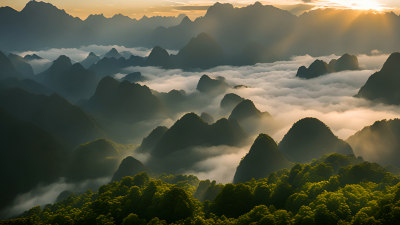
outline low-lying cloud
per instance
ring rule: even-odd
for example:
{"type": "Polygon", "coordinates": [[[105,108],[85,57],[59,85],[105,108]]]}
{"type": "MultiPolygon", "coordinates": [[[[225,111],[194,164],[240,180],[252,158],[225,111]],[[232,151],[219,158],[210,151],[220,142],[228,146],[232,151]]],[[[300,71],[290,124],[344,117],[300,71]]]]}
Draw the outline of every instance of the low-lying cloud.
{"type": "MultiPolygon", "coordinates": [[[[363,99],[353,97],[372,74],[380,69],[389,55],[359,55],[360,66],[364,69],[359,71],[346,71],[330,74],[314,79],[306,80],[295,77],[298,67],[305,65],[309,66],[316,58],[307,55],[295,57],[288,61],[281,61],[273,63],[266,63],[240,67],[222,66],[200,72],[188,72],[177,69],[167,70],[151,67],[134,67],[126,68],[125,72],[139,71],[150,80],[142,82],[155,90],[164,92],[174,89],[182,89],[189,93],[195,92],[197,83],[202,74],[207,74],[213,77],[222,76],[232,85],[244,85],[249,88],[232,89],[228,91],[252,100],[261,111],[268,111],[279,124],[275,130],[265,129],[276,141],[280,141],[293,123],[305,117],[316,117],[328,125],[338,137],[345,139],[365,126],[372,124],[376,120],[395,118],[400,116],[398,106],[374,105],[363,99]]],[[[219,102],[224,95],[215,98],[210,106],[202,109],[217,118],[224,115],[220,115],[219,102]]],[[[317,58],[327,61],[340,56],[332,55],[317,58]]]]}

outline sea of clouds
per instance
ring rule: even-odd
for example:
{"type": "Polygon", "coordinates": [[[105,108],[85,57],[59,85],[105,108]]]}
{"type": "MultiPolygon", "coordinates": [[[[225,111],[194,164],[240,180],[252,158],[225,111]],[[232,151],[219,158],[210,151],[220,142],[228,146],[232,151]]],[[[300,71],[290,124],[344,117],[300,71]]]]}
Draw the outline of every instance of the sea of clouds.
{"type": "MultiPolygon", "coordinates": [[[[120,78],[131,72],[141,72],[148,80],[142,83],[159,92],[167,92],[173,89],[184,90],[188,93],[195,93],[197,83],[202,75],[206,74],[212,77],[223,76],[230,85],[245,85],[247,88],[231,89],[227,91],[252,100],[261,111],[267,111],[272,115],[274,123],[264,122],[259,131],[269,135],[279,142],[295,122],[306,117],[315,117],[326,123],[339,138],[346,139],[364,127],[370,125],[378,120],[400,118],[400,107],[373,103],[363,99],[353,97],[372,74],[380,69],[389,55],[375,53],[370,55],[359,55],[358,57],[362,71],[346,71],[329,74],[310,80],[299,79],[295,76],[298,68],[303,65],[309,66],[316,58],[308,55],[294,57],[289,60],[238,67],[230,66],[221,66],[207,70],[191,72],[174,69],[167,70],[154,67],[132,67],[126,68],[115,76],[120,78]]],[[[221,152],[197,163],[185,173],[195,175],[202,179],[209,179],[224,183],[231,182],[240,160],[250,149],[251,141],[246,146],[238,147],[219,146],[208,148],[199,148],[198,151],[221,152]]],[[[113,47],[120,51],[129,51],[136,55],[145,56],[149,53],[149,49],[135,49],[118,46],[97,46],[93,45],[75,49],[51,49],[36,52],[32,51],[20,52],[21,55],[36,53],[47,60],[46,66],[33,65],[36,71],[42,70],[60,55],[66,55],[76,62],[83,60],[89,52],[94,52],[99,55],[103,55],[113,47]]],[[[49,203],[55,200],[57,193],[66,189],[74,189],[72,184],[66,184],[61,181],[54,184],[36,190],[40,195],[36,194],[35,190],[19,198],[12,209],[13,212],[20,212],[37,204],[49,203]]],[[[212,115],[216,119],[230,115],[220,111],[219,104],[224,94],[212,98],[207,106],[191,110],[197,113],[206,112],[212,115]]],[[[317,58],[327,61],[340,56],[330,55],[317,58]]],[[[172,119],[162,124],[169,126],[176,120],[172,119]]],[[[145,160],[144,156],[136,155],[140,160],[145,160]]],[[[251,139],[255,139],[256,133],[251,139]]]]}

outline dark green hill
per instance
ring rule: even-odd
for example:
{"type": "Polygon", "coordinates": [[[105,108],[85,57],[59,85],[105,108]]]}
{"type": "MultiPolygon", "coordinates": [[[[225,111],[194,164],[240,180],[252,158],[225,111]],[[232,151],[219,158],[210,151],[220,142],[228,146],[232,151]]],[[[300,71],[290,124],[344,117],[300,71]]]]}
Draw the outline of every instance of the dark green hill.
{"type": "Polygon", "coordinates": [[[94,94],[87,103],[87,109],[94,114],[107,118],[112,118],[115,120],[130,122],[136,122],[156,117],[163,116],[164,110],[160,101],[156,96],[154,96],[149,88],[136,83],[132,83],[125,81],[120,82],[110,77],[105,77],[100,81],[94,94]]]}
{"type": "Polygon", "coordinates": [[[131,156],[128,156],[123,160],[119,166],[118,170],[115,172],[112,178],[112,181],[119,181],[124,177],[128,176],[130,177],[135,175],[141,172],[148,172],[148,170],[140,161],[136,159],[131,156]]]}
{"type": "Polygon", "coordinates": [[[325,124],[319,120],[314,118],[304,118],[294,124],[279,144],[279,151],[286,155],[289,160],[295,162],[309,162],[313,159],[318,158],[326,154],[334,153],[349,154],[353,154],[352,147],[342,140],[337,138],[325,124]]]}
{"type": "Polygon", "coordinates": [[[30,123],[18,120],[7,113],[2,109],[0,109],[0,141],[2,146],[0,153],[0,179],[3,183],[0,187],[0,210],[7,206],[10,206],[15,197],[19,194],[26,193],[35,187],[40,184],[47,184],[56,180],[61,174],[66,154],[62,146],[57,142],[53,136],[34,125],[30,123]]]}
{"type": "Polygon", "coordinates": [[[73,105],[63,98],[58,95],[54,94],[50,96],[40,95],[30,93],[21,89],[9,89],[0,91],[0,106],[10,114],[18,119],[32,123],[56,137],[61,142],[69,148],[73,148],[78,145],[102,136],[104,136],[90,116],[89,116],[78,107],[73,105]]]}
{"type": "Polygon", "coordinates": [[[84,144],[80,145],[77,149],[72,152],[70,163],[69,163],[66,176],[68,180],[73,181],[81,181],[89,179],[102,178],[111,176],[117,168],[121,158],[120,152],[115,144],[108,140],[104,139],[100,139],[84,144]]]}
{"type": "Polygon", "coordinates": [[[275,141],[269,136],[264,134],[260,134],[254,142],[250,150],[242,160],[241,160],[239,165],[234,176],[233,183],[240,183],[248,181],[255,177],[255,179],[266,178],[270,173],[290,166],[290,162],[278,151],[278,147],[275,141]]]}

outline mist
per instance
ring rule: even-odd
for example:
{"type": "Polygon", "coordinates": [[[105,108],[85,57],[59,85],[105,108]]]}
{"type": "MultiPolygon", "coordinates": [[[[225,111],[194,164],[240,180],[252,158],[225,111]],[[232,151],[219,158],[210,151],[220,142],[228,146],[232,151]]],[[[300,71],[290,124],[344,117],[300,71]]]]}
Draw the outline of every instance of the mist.
{"type": "Polygon", "coordinates": [[[12,205],[0,212],[0,217],[9,217],[16,216],[33,207],[38,206],[44,207],[48,204],[54,203],[59,195],[64,191],[70,191],[74,193],[81,193],[85,192],[89,190],[96,191],[102,185],[107,183],[111,178],[109,177],[105,177],[96,179],[88,180],[78,183],[69,183],[65,181],[65,178],[61,178],[56,182],[46,185],[40,185],[34,189],[26,193],[17,196],[12,205]]]}
{"type": "MultiPolygon", "coordinates": [[[[103,56],[104,55],[113,48],[117,49],[118,52],[123,53],[127,53],[138,56],[144,57],[148,56],[151,51],[151,49],[143,47],[128,48],[124,46],[114,45],[90,45],[86,46],[82,46],[79,48],[55,48],[45,49],[37,51],[13,51],[12,53],[19,55],[23,57],[29,54],[37,54],[44,59],[39,60],[35,60],[29,61],[34,70],[35,74],[42,72],[50,67],[51,63],[61,55],[65,55],[69,57],[73,62],[80,62],[86,58],[90,52],[92,52],[99,56],[103,56]]],[[[175,50],[166,50],[171,54],[175,54],[178,52],[175,50]]]]}
{"type": "MultiPolygon", "coordinates": [[[[230,85],[244,85],[248,88],[231,89],[226,92],[231,92],[253,101],[259,110],[268,112],[274,117],[274,123],[260,130],[260,132],[266,132],[279,142],[285,134],[295,122],[305,117],[316,117],[328,125],[339,138],[345,139],[365,126],[369,125],[378,120],[395,118],[399,117],[400,107],[380,104],[373,104],[366,100],[353,97],[372,74],[380,69],[389,55],[377,54],[359,56],[360,66],[364,69],[359,71],[346,71],[330,74],[309,80],[305,80],[295,77],[298,67],[304,65],[309,66],[316,58],[307,55],[294,57],[288,61],[281,61],[273,63],[266,63],[240,67],[226,66],[220,66],[209,70],[198,72],[188,72],[177,69],[168,70],[152,67],[131,67],[124,69],[126,73],[137,71],[141,72],[148,80],[142,83],[157,91],[166,92],[173,89],[184,90],[188,93],[195,93],[198,80],[205,73],[212,77],[223,76],[230,85]]],[[[197,113],[205,112],[210,113],[215,119],[230,116],[222,113],[219,107],[219,102],[223,97],[223,93],[211,100],[209,106],[198,109],[197,113]]],[[[340,56],[331,55],[317,58],[327,61],[340,56]]]]}

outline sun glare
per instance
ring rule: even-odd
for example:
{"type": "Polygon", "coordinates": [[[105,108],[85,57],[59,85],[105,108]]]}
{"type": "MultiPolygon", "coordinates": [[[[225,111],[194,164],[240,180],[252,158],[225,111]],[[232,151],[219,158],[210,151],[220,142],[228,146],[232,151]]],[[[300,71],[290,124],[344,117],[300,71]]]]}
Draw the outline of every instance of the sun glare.
{"type": "Polygon", "coordinates": [[[332,0],[333,3],[343,7],[348,8],[359,10],[366,10],[383,11],[387,8],[381,3],[376,0],[332,0]]]}

